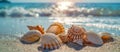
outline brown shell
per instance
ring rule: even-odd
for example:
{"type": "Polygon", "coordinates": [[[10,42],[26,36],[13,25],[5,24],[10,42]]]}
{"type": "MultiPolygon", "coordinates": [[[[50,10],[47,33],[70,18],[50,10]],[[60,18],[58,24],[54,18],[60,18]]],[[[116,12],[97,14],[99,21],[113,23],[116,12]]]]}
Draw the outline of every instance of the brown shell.
{"type": "Polygon", "coordinates": [[[67,43],[68,42],[67,35],[64,33],[58,35],[61,40],[63,43],[67,43]]]}
{"type": "Polygon", "coordinates": [[[29,30],[37,30],[41,32],[42,34],[46,33],[44,32],[44,28],[40,25],[36,25],[38,26],[27,26],[29,30]]]}
{"type": "Polygon", "coordinates": [[[72,25],[72,27],[68,29],[68,33],[67,33],[69,41],[75,41],[73,40],[83,39],[81,40],[85,39],[86,36],[86,32],[84,28],[80,26],[74,25],[72,25]]]}
{"type": "Polygon", "coordinates": [[[52,24],[51,24],[49,28],[48,28],[46,32],[49,33],[55,33],[57,35],[61,33],[64,33],[65,32],[64,27],[61,23],[57,22],[56,22],[52,24]]]}
{"type": "Polygon", "coordinates": [[[104,32],[101,33],[102,36],[101,37],[104,43],[110,42],[113,41],[113,38],[110,33],[104,32]]]}
{"type": "Polygon", "coordinates": [[[28,32],[24,34],[25,35],[21,37],[20,41],[24,43],[32,43],[36,42],[40,39],[41,35],[41,33],[37,30],[32,30],[28,31],[28,32]]]}

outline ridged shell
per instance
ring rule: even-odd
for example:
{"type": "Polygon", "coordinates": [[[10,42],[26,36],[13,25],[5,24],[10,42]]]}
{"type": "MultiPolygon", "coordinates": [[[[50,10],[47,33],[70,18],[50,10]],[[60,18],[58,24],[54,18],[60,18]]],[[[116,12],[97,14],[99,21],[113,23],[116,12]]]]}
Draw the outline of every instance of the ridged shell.
{"type": "Polygon", "coordinates": [[[69,41],[73,41],[73,42],[80,39],[81,40],[83,40],[85,38],[86,34],[86,32],[84,28],[80,26],[74,25],[72,25],[72,27],[68,29],[68,33],[67,33],[69,41]]]}
{"type": "Polygon", "coordinates": [[[36,30],[31,30],[29,31],[25,34],[24,34],[23,38],[22,36],[20,40],[25,43],[32,43],[36,42],[40,39],[41,35],[42,34],[38,31],[36,30]]]}
{"type": "Polygon", "coordinates": [[[59,48],[62,44],[62,42],[59,37],[52,33],[48,33],[44,34],[41,38],[41,47],[45,49],[54,49],[59,48]]]}
{"type": "Polygon", "coordinates": [[[65,32],[64,27],[61,23],[57,22],[54,22],[54,23],[50,25],[50,26],[47,30],[46,32],[49,33],[55,33],[57,35],[61,33],[64,33],[65,32]]]}
{"type": "Polygon", "coordinates": [[[36,25],[38,26],[27,26],[29,30],[37,30],[41,32],[42,34],[46,33],[44,32],[44,28],[40,25],[36,25]]]}
{"type": "Polygon", "coordinates": [[[105,43],[109,42],[114,41],[114,40],[110,33],[106,32],[102,32],[98,34],[102,36],[101,37],[104,43],[105,43]]]}
{"type": "Polygon", "coordinates": [[[98,36],[98,34],[92,31],[88,31],[87,34],[86,38],[88,39],[84,39],[87,41],[85,42],[88,42],[94,45],[102,45],[103,43],[102,39],[98,36]]]}

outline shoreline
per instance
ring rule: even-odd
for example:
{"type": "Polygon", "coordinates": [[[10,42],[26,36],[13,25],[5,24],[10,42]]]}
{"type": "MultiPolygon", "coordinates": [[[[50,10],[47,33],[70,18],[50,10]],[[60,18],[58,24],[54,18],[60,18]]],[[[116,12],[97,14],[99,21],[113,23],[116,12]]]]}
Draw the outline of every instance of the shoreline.
{"type": "Polygon", "coordinates": [[[63,51],[68,52],[119,52],[120,50],[120,36],[118,37],[119,36],[114,36],[112,37],[116,40],[115,41],[106,43],[101,46],[98,47],[90,46],[81,47],[75,44],[70,44],[72,43],[62,45],[59,49],[51,50],[41,50],[39,49],[40,43],[41,42],[39,42],[32,44],[23,44],[18,40],[20,39],[12,40],[0,40],[0,48],[2,52],[9,52],[7,51],[12,52],[50,52],[48,51],[55,52],[65,52],[63,51]]]}

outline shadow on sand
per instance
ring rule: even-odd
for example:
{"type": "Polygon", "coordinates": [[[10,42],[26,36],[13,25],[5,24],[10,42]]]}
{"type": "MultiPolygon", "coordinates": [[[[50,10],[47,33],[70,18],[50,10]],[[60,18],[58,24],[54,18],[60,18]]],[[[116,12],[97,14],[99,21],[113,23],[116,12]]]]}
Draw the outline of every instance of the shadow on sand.
{"type": "Polygon", "coordinates": [[[26,42],[20,39],[19,39],[22,44],[33,44],[39,41],[39,39],[34,42],[29,43],[31,42],[26,42]]]}
{"type": "Polygon", "coordinates": [[[52,49],[43,49],[40,45],[38,48],[38,51],[46,52],[50,52],[54,50],[58,49],[60,48],[52,49]]]}
{"type": "MultiPolygon", "coordinates": [[[[103,45],[84,45],[86,46],[79,45],[75,43],[70,42],[65,44],[70,48],[72,48],[76,50],[77,51],[81,50],[82,49],[87,46],[95,47],[99,47],[103,45]]],[[[38,51],[46,52],[50,52],[56,50],[56,49],[43,49],[43,48],[39,46],[38,49],[38,51]]],[[[56,48],[58,49],[60,48],[56,48]]]]}
{"type": "Polygon", "coordinates": [[[66,44],[69,48],[72,48],[76,50],[80,50],[86,46],[79,45],[71,42],[66,44]]]}

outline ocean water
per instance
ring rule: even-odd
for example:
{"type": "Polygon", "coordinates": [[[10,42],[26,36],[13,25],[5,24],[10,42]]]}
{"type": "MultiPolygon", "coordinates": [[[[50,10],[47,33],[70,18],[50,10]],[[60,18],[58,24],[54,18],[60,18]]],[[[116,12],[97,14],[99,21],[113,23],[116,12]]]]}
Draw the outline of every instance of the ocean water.
{"type": "Polygon", "coordinates": [[[64,24],[62,25],[64,25],[66,29],[70,27],[74,24],[75,25],[80,25],[84,27],[87,31],[93,31],[97,33],[102,32],[108,32],[112,34],[112,35],[116,35],[120,36],[120,21],[119,23],[120,19],[120,3],[76,3],[75,5],[78,9],[79,10],[78,13],[72,14],[71,16],[69,15],[64,16],[60,15],[54,15],[54,13],[50,11],[52,10],[53,12],[54,10],[55,9],[51,9],[54,4],[55,3],[9,3],[11,4],[0,3],[0,39],[14,39],[14,38],[22,36],[22,35],[28,31],[27,25],[42,25],[45,29],[46,30],[49,26],[51,23],[56,22],[60,22],[64,24]]]}

